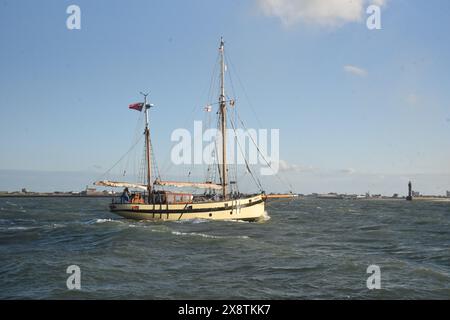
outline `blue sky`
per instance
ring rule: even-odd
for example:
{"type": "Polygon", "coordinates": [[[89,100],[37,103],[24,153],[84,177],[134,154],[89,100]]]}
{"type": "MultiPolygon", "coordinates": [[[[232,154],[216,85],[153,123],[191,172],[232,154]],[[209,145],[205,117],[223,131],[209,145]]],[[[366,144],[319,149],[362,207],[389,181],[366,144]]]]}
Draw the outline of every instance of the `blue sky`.
{"type": "MultiPolygon", "coordinates": [[[[18,170],[15,180],[9,174],[0,179],[0,190],[27,183],[25,170],[51,172],[84,172],[87,180],[109,168],[128,148],[135,132],[138,114],[127,109],[128,104],[139,100],[139,90],[151,90],[151,100],[159,106],[152,112],[153,139],[159,162],[164,162],[171,146],[170,135],[173,129],[183,127],[192,128],[193,120],[202,120],[201,107],[198,117],[192,115],[192,110],[205,104],[220,36],[225,36],[228,54],[258,115],[257,122],[248,104],[242,106],[241,112],[249,127],[280,128],[280,154],[285,164],[283,173],[299,192],[359,192],[402,193],[405,180],[415,176],[417,188],[426,193],[442,193],[450,188],[450,46],[448,39],[450,3],[446,0],[419,1],[413,0],[368,1],[321,0],[175,1],[50,0],[44,1],[0,0],[0,170],[18,170]],[[365,9],[371,2],[382,4],[382,30],[367,30],[365,9]],[[71,3],[81,7],[81,30],[68,30],[66,9],[71,3]]],[[[33,189],[82,189],[79,179],[50,186],[42,179],[42,185],[34,184],[33,189]]],[[[244,100],[243,91],[237,90],[237,99],[244,100]]]]}

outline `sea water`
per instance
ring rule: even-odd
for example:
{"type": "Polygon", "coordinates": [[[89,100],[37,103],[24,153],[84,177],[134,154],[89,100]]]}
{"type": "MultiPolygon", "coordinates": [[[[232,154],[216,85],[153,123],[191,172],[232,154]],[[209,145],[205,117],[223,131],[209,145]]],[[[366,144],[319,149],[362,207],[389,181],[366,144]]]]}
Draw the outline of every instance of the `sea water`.
{"type": "Polygon", "coordinates": [[[154,222],[126,220],[107,211],[109,199],[93,198],[0,198],[0,299],[30,298],[35,299],[450,299],[450,202],[337,200],[299,199],[292,201],[269,203],[265,221],[257,223],[230,221],[225,222],[200,220],[173,222],[154,222]],[[77,265],[80,270],[80,290],[69,290],[66,281],[71,274],[66,273],[68,266],[77,265]],[[380,289],[368,289],[367,280],[372,274],[366,272],[370,265],[378,265],[380,272],[380,289]]]}

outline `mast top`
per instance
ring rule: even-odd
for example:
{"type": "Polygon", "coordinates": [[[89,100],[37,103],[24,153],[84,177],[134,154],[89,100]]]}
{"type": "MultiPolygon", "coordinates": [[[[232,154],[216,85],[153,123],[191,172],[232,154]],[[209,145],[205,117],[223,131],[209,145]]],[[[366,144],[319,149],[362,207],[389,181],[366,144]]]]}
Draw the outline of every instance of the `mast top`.
{"type": "Polygon", "coordinates": [[[220,109],[221,122],[222,144],[222,169],[221,167],[222,174],[222,183],[223,199],[227,199],[227,175],[226,142],[226,126],[227,122],[226,117],[226,110],[225,87],[225,70],[224,47],[224,41],[222,36],[219,49],[221,58],[221,62],[220,83],[221,91],[219,99],[220,109]]]}

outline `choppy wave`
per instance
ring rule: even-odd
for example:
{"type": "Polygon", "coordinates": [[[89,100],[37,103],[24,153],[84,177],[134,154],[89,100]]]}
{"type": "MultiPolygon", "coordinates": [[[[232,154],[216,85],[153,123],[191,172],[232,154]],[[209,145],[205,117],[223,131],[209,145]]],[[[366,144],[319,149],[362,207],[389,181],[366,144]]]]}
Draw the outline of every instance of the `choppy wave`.
{"type": "Polygon", "coordinates": [[[198,224],[211,222],[211,220],[205,219],[201,219],[195,218],[197,219],[185,219],[181,220],[173,221],[174,223],[189,224],[198,224]]]}
{"type": "Polygon", "coordinates": [[[183,299],[331,299],[335,298],[378,299],[449,299],[450,255],[446,244],[450,242],[448,203],[374,202],[302,199],[283,205],[273,204],[263,218],[268,223],[224,222],[203,219],[169,222],[133,221],[116,216],[108,211],[109,199],[77,199],[14,199],[11,205],[0,199],[0,224],[0,257],[6,257],[4,264],[0,266],[0,280],[8,278],[2,285],[0,299],[10,297],[37,299],[64,299],[69,298],[108,299],[147,298],[162,299],[169,297],[183,299]],[[76,264],[90,274],[89,289],[74,293],[63,290],[66,266],[76,264]],[[380,265],[385,288],[375,293],[365,287],[368,276],[365,272],[369,264],[380,265]],[[28,212],[17,211],[23,206],[28,212]],[[361,213],[357,216],[350,213],[361,213]]]}
{"type": "Polygon", "coordinates": [[[271,218],[267,211],[264,211],[263,220],[263,221],[267,221],[271,219],[271,218]]]}
{"type": "Polygon", "coordinates": [[[183,236],[189,236],[206,238],[215,239],[249,239],[249,237],[247,236],[227,236],[213,235],[201,233],[193,232],[184,232],[176,231],[172,231],[170,232],[174,235],[183,236]]]}
{"type": "Polygon", "coordinates": [[[107,218],[100,218],[96,219],[88,221],[88,224],[96,224],[111,223],[123,223],[123,221],[115,219],[107,218]]]}
{"type": "Polygon", "coordinates": [[[28,210],[19,207],[7,208],[1,207],[0,210],[1,211],[13,213],[26,213],[27,211],[28,210]]]}
{"type": "Polygon", "coordinates": [[[31,227],[19,226],[11,226],[13,227],[9,227],[5,228],[8,230],[17,231],[23,231],[28,230],[35,229],[35,227],[31,227]]]}

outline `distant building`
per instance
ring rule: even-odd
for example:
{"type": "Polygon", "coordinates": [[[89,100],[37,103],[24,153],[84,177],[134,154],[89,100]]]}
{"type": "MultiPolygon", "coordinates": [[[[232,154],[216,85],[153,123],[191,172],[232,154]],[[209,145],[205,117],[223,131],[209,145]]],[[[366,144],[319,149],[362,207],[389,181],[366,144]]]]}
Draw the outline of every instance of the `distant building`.
{"type": "Polygon", "coordinates": [[[79,194],[83,196],[99,196],[112,195],[115,193],[105,190],[103,191],[99,191],[94,188],[87,187],[85,190],[80,192],[79,194]]]}
{"type": "Polygon", "coordinates": [[[28,193],[27,189],[26,188],[22,188],[21,191],[23,193],[28,193]]]}
{"type": "Polygon", "coordinates": [[[420,192],[416,191],[412,191],[412,196],[415,197],[420,197],[420,192]]]}
{"type": "Polygon", "coordinates": [[[398,198],[399,197],[398,193],[394,193],[392,197],[393,198],[398,198]]]}
{"type": "Polygon", "coordinates": [[[97,190],[94,188],[85,187],[87,188],[85,190],[80,192],[81,195],[92,195],[97,194],[97,190]]]}
{"type": "Polygon", "coordinates": [[[450,191],[446,191],[446,197],[449,198],[450,198],[450,191]]]}

